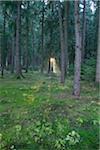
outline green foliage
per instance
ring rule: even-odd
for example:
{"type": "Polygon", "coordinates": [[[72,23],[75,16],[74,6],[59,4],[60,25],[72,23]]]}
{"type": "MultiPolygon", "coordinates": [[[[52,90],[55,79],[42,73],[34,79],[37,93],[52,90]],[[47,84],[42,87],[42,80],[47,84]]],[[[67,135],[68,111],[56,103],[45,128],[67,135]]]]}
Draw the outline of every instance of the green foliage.
{"type": "Polygon", "coordinates": [[[74,65],[72,64],[70,64],[68,69],[68,73],[69,75],[73,75],[74,73],[74,65]]]}
{"type": "Polygon", "coordinates": [[[67,136],[66,139],[68,141],[69,145],[75,145],[75,144],[80,142],[80,135],[75,131],[70,132],[67,136]]]}
{"type": "Polygon", "coordinates": [[[88,58],[90,59],[86,59],[86,60],[82,67],[82,71],[81,76],[83,80],[92,81],[90,80],[94,81],[95,79],[95,73],[96,63],[96,59],[92,58],[88,58]]]}
{"type": "MultiPolygon", "coordinates": [[[[90,81],[94,81],[95,79],[95,74],[96,68],[95,70],[96,66],[96,59],[93,57],[89,58],[87,58],[83,64],[82,63],[81,76],[82,81],[83,80],[90,81]]],[[[68,69],[68,75],[72,75],[71,76],[74,74],[74,65],[72,64],[71,63],[68,69]]]]}

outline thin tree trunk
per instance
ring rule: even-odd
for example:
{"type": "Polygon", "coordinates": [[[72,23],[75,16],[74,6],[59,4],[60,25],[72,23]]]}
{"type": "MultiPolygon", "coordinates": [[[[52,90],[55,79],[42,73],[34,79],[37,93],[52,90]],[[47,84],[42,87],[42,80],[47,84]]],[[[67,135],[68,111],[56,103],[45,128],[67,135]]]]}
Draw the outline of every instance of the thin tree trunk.
{"type": "MultiPolygon", "coordinates": [[[[41,71],[43,74],[44,66],[44,5],[43,3],[42,17],[42,25],[41,29],[42,27],[41,36],[41,46],[42,52],[41,65],[41,71]]],[[[43,2],[44,3],[44,0],[43,2]]]]}
{"type": "Polygon", "coordinates": [[[26,51],[25,55],[26,53],[25,58],[25,71],[27,74],[28,70],[29,58],[29,52],[28,54],[29,48],[29,16],[28,15],[29,11],[28,13],[29,9],[29,1],[27,1],[27,12],[26,16],[27,14],[26,19],[26,51]]]}
{"type": "Polygon", "coordinates": [[[99,20],[98,33],[98,42],[97,53],[97,57],[96,70],[96,82],[99,83],[100,83],[100,1],[98,1],[99,6],[98,4],[99,8],[99,18],[98,16],[99,20]]]}
{"type": "Polygon", "coordinates": [[[50,69],[50,59],[49,57],[48,64],[48,74],[49,74],[51,70],[50,69]]]}
{"type": "Polygon", "coordinates": [[[85,42],[86,28],[86,0],[83,0],[83,6],[84,4],[83,13],[83,19],[82,32],[82,62],[84,62],[85,52],[85,42]]]}
{"type": "Polygon", "coordinates": [[[4,71],[5,59],[5,51],[6,47],[5,44],[6,46],[5,34],[6,20],[6,9],[4,5],[4,14],[3,27],[3,39],[2,44],[1,57],[1,74],[2,78],[4,75],[4,71]]]}
{"type": "MultiPolygon", "coordinates": [[[[50,21],[51,26],[50,27],[50,36],[48,37],[50,37],[49,41],[50,45],[49,50],[49,59],[48,70],[48,74],[51,73],[51,64],[50,60],[52,56],[52,49],[53,51],[52,42],[53,38],[52,37],[53,30],[52,25],[52,21],[50,21]]],[[[53,6],[52,8],[52,13],[53,11],[53,6]]]]}
{"type": "Polygon", "coordinates": [[[34,71],[35,65],[35,58],[34,45],[34,23],[32,19],[32,29],[31,27],[32,35],[32,68],[34,71]]]}
{"type": "Polygon", "coordinates": [[[1,45],[2,41],[2,35],[0,33],[0,68],[1,66],[1,55],[2,49],[1,51],[2,43],[1,45]]]}
{"type": "Polygon", "coordinates": [[[68,9],[69,5],[69,1],[65,1],[64,3],[65,7],[65,12],[64,25],[64,31],[65,45],[65,75],[67,74],[68,64],[68,60],[69,62],[68,57],[68,11],[69,7],[68,9]]]}
{"type": "Polygon", "coordinates": [[[64,39],[63,26],[63,21],[61,11],[61,5],[59,1],[59,7],[58,11],[59,15],[59,21],[60,31],[60,35],[61,49],[61,83],[64,84],[65,80],[65,52],[64,39]]]}
{"type": "Polygon", "coordinates": [[[9,46],[12,44],[8,43],[8,48],[7,46],[8,51],[7,51],[6,64],[6,69],[9,70],[11,66],[11,53],[12,55],[11,46],[9,46]],[[9,45],[9,44],[10,44],[10,45],[9,45]]]}
{"type": "Polygon", "coordinates": [[[13,33],[12,38],[12,46],[11,59],[11,72],[13,75],[14,71],[14,60],[15,48],[15,35],[13,33]]]}
{"type": "Polygon", "coordinates": [[[21,63],[20,50],[20,31],[21,25],[20,24],[21,10],[21,3],[19,0],[17,3],[17,12],[16,25],[16,74],[17,78],[21,78],[22,74],[21,69],[21,63]]]}
{"type": "Polygon", "coordinates": [[[79,0],[78,0],[74,2],[75,6],[75,37],[76,41],[75,46],[75,64],[74,79],[74,83],[73,92],[74,96],[79,97],[80,95],[80,79],[81,65],[81,38],[80,29],[80,25],[79,10],[79,0]]]}

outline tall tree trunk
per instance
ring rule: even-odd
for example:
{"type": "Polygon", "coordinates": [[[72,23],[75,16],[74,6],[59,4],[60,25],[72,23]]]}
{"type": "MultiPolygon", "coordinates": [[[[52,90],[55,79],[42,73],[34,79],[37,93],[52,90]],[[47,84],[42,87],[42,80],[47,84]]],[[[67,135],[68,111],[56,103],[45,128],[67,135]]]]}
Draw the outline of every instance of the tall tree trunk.
{"type": "MultiPolygon", "coordinates": [[[[53,56],[53,51],[52,53],[53,47],[52,43],[53,37],[52,38],[53,33],[52,35],[53,31],[52,24],[52,18],[50,21],[50,29],[49,33],[50,31],[49,36],[50,37],[49,42],[50,46],[49,47],[49,57],[48,70],[48,74],[51,73],[51,63],[50,60],[52,56],[53,58],[52,54],[53,56]]],[[[52,13],[53,11],[53,6],[52,8],[52,13]]]]}
{"type": "Polygon", "coordinates": [[[4,74],[4,70],[5,62],[5,57],[6,43],[5,34],[6,20],[6,6],[4,6],[3,15],[4,15],[3,26],[3,37],[2,44],[1,57],[1,75],[3,78],[4,74]]]}
{"type": "Polygon", "coordinates": [[[22,74],[21,69],[21,63],[20,50],[20,32],[21,24],[20,26],[21,12],[21,1],[18,1],[17,4],[17,12],[16,25],[16,74],[17,78],[21,78],[22,74]]]}
{"type": "Polygon", "coordinates": [[[29,49],[29,16],[28,15],[29,11],[28,13],[29,9],[29,1],[27,1],[27,8],[26,21],[26,47],[25,60],[25,68],[26,74],[28,72],[28,68],[29,60],[29,51],[28,53],[29,49]]]}
{"type": "Polygon", "coordinates": [[[35,45],[34,40],[34,23],[32,19],[32,25],[31,29],[32,35],[32,68],[34,71],[35,65],[35,55],[34,46],[35,46],[34,43],[35,45]]]}
{"type": "Polygon", "coordinates": [[[44,2],[43,0],[43,4],[42,17],[42,24],[41,29],[42,27],[41,34],[41,48],[42,52],[41,63],[41,71],[43,74],[44,66],[44,2]]]}
{"type": "Polygon", "coordinates": [[[68,13],[69,9],[68,11],[69,7],[69,1],[65,1],[64,3],[65,7],[65,12],[64,25],[64,31],[65,45],[65,76],[67,74],[68,64],[68,13]]]}
{"type": "Polygon", "coordinates": [[[74,79],[74,83],[73,92],[74,96],[79,97],[80,95],[80,79],[81,65],[81,38],[80,29],[80,25],[79,10],[79,0],[78,0],[74,2],[75,6],[75,41],[76,39],[75,48],[75,64],[74,79]]]}
{"type": "Polygon", "coordinates": [[[100,83],[100,1],[98,1],[99,6],[98,4],[99,10],[99,18],[98,16],[99,20],[98,31],[98,42],[97,53],[97,57],[96,70],[96,82],[99,83],[100,83]]]}
{"type": "Polygon", "coordinates": [[[11,56],[11,73],[14,73],[14,60],[15,48],[15,34],[13,32],[12,39],[12,43],[11,56]]]}
{"type": "Polygon", "coordinates": [[[2,50],[1,51],[2,43],[1,45],[2,41],[2,35],[0,33],[0,68],[1,66],[1,52],[2,50]]]}
{"type": "Polygon", "coordinates": [[[85,52],[85,42],[86,28],[86,0],[83,0],[83,7],[84,5],[83,10],[83,18],[82,31],[82,62],[84,62],[85,52]]]}
{"type": "Polygon", "coordinates": [[[60,31],[60,35],[61,49],[61,83],[64,84],[65,80],[65,52],[64,39],[63,25],[63,21],[61,11],[61,6],[60,2],[58,3],[59,7],[58,11],[59,15],[59,21],[60,31]]]}

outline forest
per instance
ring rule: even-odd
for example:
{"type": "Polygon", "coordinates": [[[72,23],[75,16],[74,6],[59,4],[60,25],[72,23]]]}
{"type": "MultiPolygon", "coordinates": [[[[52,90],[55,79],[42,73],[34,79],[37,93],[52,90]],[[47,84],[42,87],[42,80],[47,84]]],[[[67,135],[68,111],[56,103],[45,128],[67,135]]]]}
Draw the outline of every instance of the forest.
{"type": "Polygon", "coordinates": [[[7,0],[1,0],[0,3],[0,150],[99,150],[99,130],[100,120],[99,116],[100,100],[99,90],[100,80],[100,0],[7,0]]]}

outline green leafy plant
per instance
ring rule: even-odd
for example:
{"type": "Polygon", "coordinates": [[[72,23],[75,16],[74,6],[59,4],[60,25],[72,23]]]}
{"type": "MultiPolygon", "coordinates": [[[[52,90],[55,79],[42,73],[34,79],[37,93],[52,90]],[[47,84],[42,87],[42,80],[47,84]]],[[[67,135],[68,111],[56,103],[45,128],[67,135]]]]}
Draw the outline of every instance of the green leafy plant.
{"type": "Polygon", "coordinates": [[[68,141],[68,144],[71,145],[75,145],[75,144],[80,142],[80,136],[76,131],[73,131],[69,132],[66,138],[66,141],[68,141]]]}
{"type": "Polygon", "coordinates": [[[65,139],[61,138],[58,138],[55,142],[55,148],[58,150],[64,150],[65,149],[65,145],[66,143],[65,139]]]}

